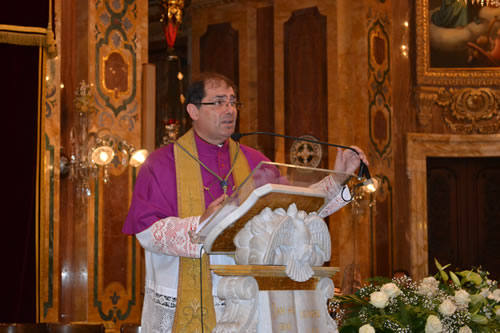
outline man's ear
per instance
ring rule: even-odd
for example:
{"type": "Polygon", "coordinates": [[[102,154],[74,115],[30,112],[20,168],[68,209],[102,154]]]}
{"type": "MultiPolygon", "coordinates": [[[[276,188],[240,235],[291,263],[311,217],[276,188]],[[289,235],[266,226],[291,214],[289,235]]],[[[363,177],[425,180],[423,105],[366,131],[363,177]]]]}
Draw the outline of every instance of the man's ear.
{"type": "Polygon", "coordinates": [[[186,108],[188,113],[192,120],[197,121],[199,117],[199,109],[194,104],[190,103],[191,104],[188,104],[186,108]]]}

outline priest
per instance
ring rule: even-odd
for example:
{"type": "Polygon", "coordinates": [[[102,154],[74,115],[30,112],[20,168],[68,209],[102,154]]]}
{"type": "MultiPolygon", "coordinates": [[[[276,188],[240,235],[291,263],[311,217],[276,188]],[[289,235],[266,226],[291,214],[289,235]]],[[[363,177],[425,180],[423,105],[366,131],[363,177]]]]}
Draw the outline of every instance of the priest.
{"type": "MultiPolygon", "coordinates": [[[[124,233],[136,236],[145,252],[146,275],[144,300],[141,323],[141,333],[194,332],[211,332],[224,309],[224,302],[215,295],[219,277],[209,272],[209,264],[235,264],[230,256],[204,254],[199,244],[191,243],[189,233],[213,214],[224,201],[261,161],[270,161],[262,153],[232,140],[230,136],[234,133],[238,112],[243,106],[238,100],[237,87],[228,78],[216,73],[205,73],[188,88],[186,103],[187,111],[192,120],[192,128],[174,143],[162,147],[151,153],[141,168],[135,184],[131,205],[123,229],[124,233]]],[[[359,148],[352,146],[356,151],[339,149],[335,164],[335,171],[353,173],[359,167],[360,159],[367,163],[365,155],[359,148]]],[[[347,203],[328,177],[316,185],[327,193],[330,201],[319,215],[327,216],[347,203]]]]}

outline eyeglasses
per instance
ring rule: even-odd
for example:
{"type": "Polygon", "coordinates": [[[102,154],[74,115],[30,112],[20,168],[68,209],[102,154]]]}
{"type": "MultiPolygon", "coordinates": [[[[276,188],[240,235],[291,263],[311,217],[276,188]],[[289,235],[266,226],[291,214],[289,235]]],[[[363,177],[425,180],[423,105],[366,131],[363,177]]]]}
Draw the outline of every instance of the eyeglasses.
{"type": "Polygon", "coordinates": [[[218,101],[210,102],[200,102],[197,104],[202,105],[211,105],[215,107],[215,109],[220,110],[230,105],[231,105],[231,107],[238,109],[236,110],[241,110],[243,107],[243,103],[237,101],[233,101],[217,100],[218,101]]]}

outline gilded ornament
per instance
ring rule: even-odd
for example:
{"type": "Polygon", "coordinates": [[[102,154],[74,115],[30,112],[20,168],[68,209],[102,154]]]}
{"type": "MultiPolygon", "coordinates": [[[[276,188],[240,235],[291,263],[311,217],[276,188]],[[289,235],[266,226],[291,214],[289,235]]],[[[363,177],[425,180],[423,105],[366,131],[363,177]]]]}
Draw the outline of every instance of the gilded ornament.
{"type": "Polygon", "coordinates": [[[417,117],[419,124],[425,127],[431,121],[432,117],[432,108],[438,99],[438,95],[436,91],[419,89],[417,100],[418,105],[417,110],[417,117]]]}
{"type": "Polygon", "coordinates": [[[443,116],[445,121],[451,130],[457,133],[468,134],[474,133],[485,134],[489,134],[496,133],[500,127],[500,114],[498,110],[500,94],[488,88],[466,88],[458,90],[441,88],[438,92],[438,98],[437,103],[443,107],[443,116]]]}

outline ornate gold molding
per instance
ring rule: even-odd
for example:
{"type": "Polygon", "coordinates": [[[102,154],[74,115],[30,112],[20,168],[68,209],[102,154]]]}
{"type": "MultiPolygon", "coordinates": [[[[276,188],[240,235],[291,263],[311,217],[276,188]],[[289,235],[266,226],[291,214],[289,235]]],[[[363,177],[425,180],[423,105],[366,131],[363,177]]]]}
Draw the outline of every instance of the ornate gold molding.
{"type": "Polygon", "coordinates": [[[497,133],[500,127],[500,113],[498,109],[499,106],[500,92],[487,88],[467,88],[459,89],[449,88],[451,89],[439,88],[438,94],[437,104],[443,107],[443,117],[446,123],[454,133],[463,134],[490,134],[497,133]]]}
{"type": "Polygon", "coordinates": [[[422,87],[418,89],[417,96],[417,119],[419,124],[425,127],[429,123],[432,118],[432,108],[436,102],[437,98],[438,98],[437,89],[433,88],[422,87]]]}
{"type": "Polygon", "coordinates": [[[458,134],[491,134],[498,133],[500,126],[500,113],[499,109],[500,101],[500,90],[493,90],[489,88],[460,88],[430,87],[424,86],[418,88],[416,95],[417,109],[417,119],[419,124],[425,127],[432,120],[432,109],[435,104],[441,107],[443,119],[452,132],[458,134]]]}

